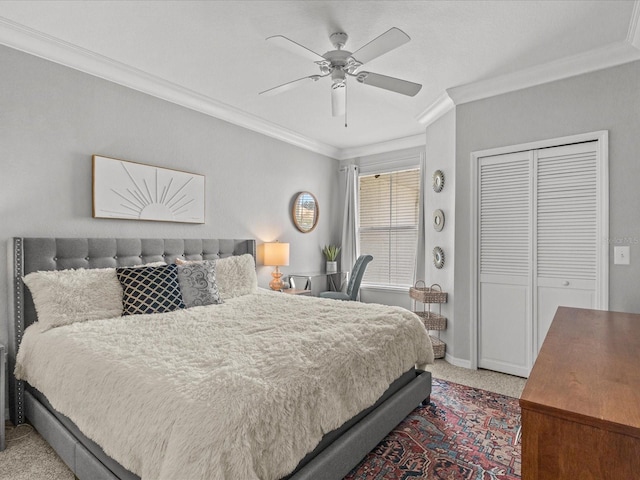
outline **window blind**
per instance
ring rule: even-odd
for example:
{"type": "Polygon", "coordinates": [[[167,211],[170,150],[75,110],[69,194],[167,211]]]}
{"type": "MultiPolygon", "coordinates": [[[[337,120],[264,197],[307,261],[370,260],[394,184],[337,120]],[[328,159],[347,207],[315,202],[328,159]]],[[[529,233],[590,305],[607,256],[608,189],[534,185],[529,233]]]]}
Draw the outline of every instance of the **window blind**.
{"type": "Polygon", "coordinates": [[[408,170],[360,177],[359,196],[360,222],[358,230],[361,254],[371,254],[373,258],[366,271],[363,282],[373,284],[408,286],[412,284],[418,231],[419,190],[420,186],[420,169],[408,170]]]}

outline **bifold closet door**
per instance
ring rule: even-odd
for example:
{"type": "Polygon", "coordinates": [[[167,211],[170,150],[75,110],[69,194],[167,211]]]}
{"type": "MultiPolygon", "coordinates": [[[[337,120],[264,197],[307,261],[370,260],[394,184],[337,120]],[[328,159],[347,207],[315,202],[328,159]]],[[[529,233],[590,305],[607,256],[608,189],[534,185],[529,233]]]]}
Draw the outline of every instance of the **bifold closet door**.
{"type": "Polygon", "coordinates": [[[597,302],[597,288],[601,202],[606,193],[598,192],[600,164],[598,142],[593,141],[479,158],[479,221],[478,342],[478,367],[527,377],[558,307],[603,308],[597,302]]]}
{"type": "Polygon", "coordinates": [[[521,152],[510,154],[479,158],[479,220],[478,367],[527,377],[532,364],[532,217],[533,152],[521,152]]]}
{"type": "Polygon", "coordinates": [[[598,237],[597,223],[598,215],[598,174],[597,141],[542,149],[534,151],[535,188],[534,261],[534,296],[535,342],[534,355],[538,353],[558,306],[585,308],[596,308],[596,281],[598,237]]]}

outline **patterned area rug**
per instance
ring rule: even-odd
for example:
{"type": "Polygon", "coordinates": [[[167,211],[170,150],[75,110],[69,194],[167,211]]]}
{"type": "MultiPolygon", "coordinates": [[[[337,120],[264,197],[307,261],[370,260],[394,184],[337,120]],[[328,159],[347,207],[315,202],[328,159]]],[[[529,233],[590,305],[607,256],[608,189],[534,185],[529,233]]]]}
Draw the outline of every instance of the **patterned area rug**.
{"type": "Polygon", "coordinates": [[[428,406],[417,408],[348,475],[344,480],[399,480],[418,479],[451,480],[517,480],[521,478],[521,444],[514,444],[520,423],[520,410],[517,399],[502,395],[433,378],[431,401],[428,406]]]}

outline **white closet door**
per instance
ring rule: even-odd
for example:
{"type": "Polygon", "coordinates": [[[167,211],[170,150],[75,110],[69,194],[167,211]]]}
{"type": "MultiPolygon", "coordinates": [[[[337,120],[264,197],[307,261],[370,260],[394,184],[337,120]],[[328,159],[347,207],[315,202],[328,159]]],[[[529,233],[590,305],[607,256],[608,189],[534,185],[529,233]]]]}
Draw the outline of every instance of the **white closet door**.
{"type": "Polygon", "coordinates": [[[532,176],[533,155],[532,151],[481,158],[479,168],[479,258],[478,367],[527,377],[532,365],[532,176]]]}
{"type": "Polygon", "coordinates": [[[536,177],[534,251],[535,312],[537,327],[534,332],[535,355],[539,351],[558,306],[566,306],[584,308],[596,308],[596,267],[598,243],[597,221],[598,207],[597,177],[598,173],[597,142],[584,143],[537,150],[535,164],[536,177]]]}

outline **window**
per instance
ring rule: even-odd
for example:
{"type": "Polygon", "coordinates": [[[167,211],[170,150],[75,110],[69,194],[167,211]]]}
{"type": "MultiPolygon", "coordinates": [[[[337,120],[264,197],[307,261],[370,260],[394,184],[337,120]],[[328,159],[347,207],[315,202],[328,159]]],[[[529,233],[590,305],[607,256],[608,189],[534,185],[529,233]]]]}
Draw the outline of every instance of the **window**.
{"type": "Polygon", "coordinates": [[[415,252],[418,233],[418,220],[420,177],[420,169],[408,170],[382,174],[360,176],[359,183],[360,220],[359,231],[360,253],[371,254],[374,258],[367,268],[363,282],[371,284],[408,286],[412,284],[415,260],[415,252]]]}

